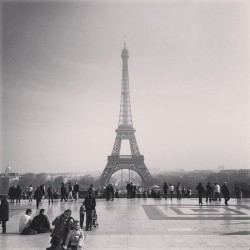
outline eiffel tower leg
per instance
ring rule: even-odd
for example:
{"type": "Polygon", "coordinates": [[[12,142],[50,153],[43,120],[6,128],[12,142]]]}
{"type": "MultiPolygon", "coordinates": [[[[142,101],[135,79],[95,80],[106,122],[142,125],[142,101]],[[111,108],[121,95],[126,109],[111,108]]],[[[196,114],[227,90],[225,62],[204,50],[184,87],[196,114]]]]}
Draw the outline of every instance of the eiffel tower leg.
{"type": "Polygon", "coordinates": [[[106,186],[112,174],[113,170],[115,166],[113,163],[108,162],[105,168],[100,177],[98,182],[99,184],[99,186],[106,186]]]}
{"type": "Polygon", "coordinates": [[[147,186],[152,186],[154,184],[153,179],[144,162],[139,164],[135,167],[138,169],[138,173],[139,172],[142,179],[144,185],[147,186]]]}

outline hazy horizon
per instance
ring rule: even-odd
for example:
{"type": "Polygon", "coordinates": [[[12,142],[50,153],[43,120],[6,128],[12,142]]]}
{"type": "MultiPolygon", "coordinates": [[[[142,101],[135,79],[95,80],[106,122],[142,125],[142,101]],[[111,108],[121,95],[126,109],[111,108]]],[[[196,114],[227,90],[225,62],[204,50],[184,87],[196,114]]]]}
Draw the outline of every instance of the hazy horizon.
{"type": "MultiPolygon", "coordinates": [[[[192,170],[215,169],[222,165],[227,169],[249,169],[250,156],[249,145],[250,138],[249,81],[249,1],[213,1],[120,1],[75,1],[71,2],[41,1],[1,1],[1,39],[2,51],[1,55],[2,73],[1,93],[2,111],[0,127],[1,131],[1,172],[10,164],[14,172],[68,172],[103,171],[107,163],[107,156],[111,154],[115,139],[119,116],[122,69],[121,51],[123,47],[123,36],[126,35],[126,42],[129,53],[129,76],[132,116],[136,139],[141,153],[145,158],[145,164],[149,169],[160,169],[164,171],[179,169],[192,170]]],[[[127,153],[127,146],[123,145],[122,152],[127,153]]]]}

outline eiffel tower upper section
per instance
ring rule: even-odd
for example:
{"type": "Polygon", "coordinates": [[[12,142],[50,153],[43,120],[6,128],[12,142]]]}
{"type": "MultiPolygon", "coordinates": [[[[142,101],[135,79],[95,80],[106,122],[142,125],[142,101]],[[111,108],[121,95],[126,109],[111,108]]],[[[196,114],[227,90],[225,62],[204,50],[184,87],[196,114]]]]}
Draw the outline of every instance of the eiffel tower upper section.
{"type": "Polygon", "coordinates": [[[135,130],[133,127],[130,100],[129,81],[128,64],[129,52],[127,48],[126,47],[126,43],[124,43],[124,47],[121,54],[122,62],[122,76],[121,95],[120,110],[118,127],[116,130],[117,135],[111,155],[116,156],[120,155],[121,146],[121,142],[124,140],[129,140],[130,147],[132,156],[139,156],[140,152],[136,141],[135,134],[135,130]]]}
{"type": "Polygon", "coordinates": [[[122,51],[121,56],[123,64],[122,65],[122,77],[121,94],[120,111],[118,129],[133,129],[132,117],[131,110],[130,99],[129,82],[128,63],[129,53],[128,49],[126,47],[126,43],[124,43],[124,48],[122,51]]]}

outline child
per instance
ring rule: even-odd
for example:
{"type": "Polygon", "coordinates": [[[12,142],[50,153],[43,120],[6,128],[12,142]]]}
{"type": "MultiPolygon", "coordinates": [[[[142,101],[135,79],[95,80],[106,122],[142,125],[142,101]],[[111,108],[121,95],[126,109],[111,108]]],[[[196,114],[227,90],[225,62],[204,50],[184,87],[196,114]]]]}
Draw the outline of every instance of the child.
{"type": "Polygon", "coordinates": [[[85,208],[84,201],[80,207],[79,213],[80,215],[80,226],[82,230],[83,228],[83,226],[85,214],[86,209],[85,208]]]}
{"type": "Polygon", "coordinates": [[[83,247],[83,241],[85,240],[86,236],[80,227],[80,224],[78,220],[74,221],[74,229],[69,231],[69,233],[68,233],[64,247],[66,250],[69,245],[70,242],[70,248],[67,249],[76,250],[81,250],[83,247]]]}

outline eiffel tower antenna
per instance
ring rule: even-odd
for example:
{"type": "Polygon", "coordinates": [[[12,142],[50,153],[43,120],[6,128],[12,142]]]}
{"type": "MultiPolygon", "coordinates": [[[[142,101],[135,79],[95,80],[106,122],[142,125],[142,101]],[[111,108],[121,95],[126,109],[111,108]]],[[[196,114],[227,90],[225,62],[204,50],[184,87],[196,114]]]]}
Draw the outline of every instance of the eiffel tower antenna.
{"type": "Polygon", "coordinates": [[[108,182],[111,176],[116,172],[123,169],[127,169],[130,171],[135,171],[141,178],[144,186],[149,186],[153,185],[153,179],[146,166],[144,162],[144,156],[140,154],[135,135],[135,130],[133,126],[130,101],[129,80],[128,64],[129,52],[126,46],[125,39],[124,35],[124,47],[121,54],[122,62],[122,74],[121,93],[120,110],[118,126],[116,130],[116,137],[114,145],[110,156],[108,156],[108,162],[106,166],[99,179],[100,186],[105,186],[108,182]],[[128,140],[130,145],[131,155],[120,155],[121,146],[122,140],[128,140]]]}

